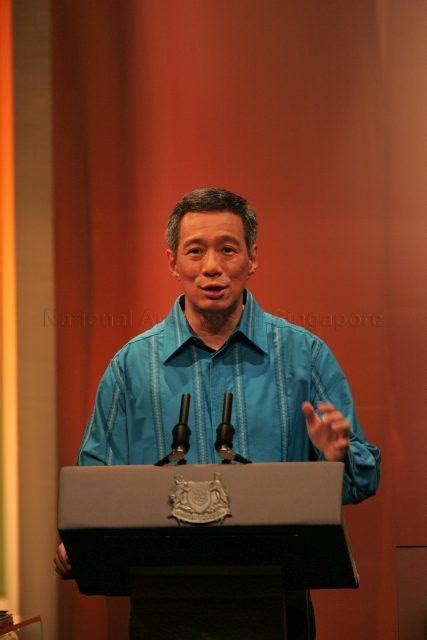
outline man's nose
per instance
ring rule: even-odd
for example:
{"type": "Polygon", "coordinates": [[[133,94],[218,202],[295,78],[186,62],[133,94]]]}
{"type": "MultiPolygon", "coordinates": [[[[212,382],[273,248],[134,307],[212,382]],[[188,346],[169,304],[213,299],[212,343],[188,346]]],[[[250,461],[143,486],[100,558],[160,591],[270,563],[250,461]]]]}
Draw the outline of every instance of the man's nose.
{"type": "Polygon", "coordinates": [[[220,258],[215,250],[208,250],[205,255],[203,265],[203,274],[210,276],[215,276],[221,273],[222,271],[220,258]]]}

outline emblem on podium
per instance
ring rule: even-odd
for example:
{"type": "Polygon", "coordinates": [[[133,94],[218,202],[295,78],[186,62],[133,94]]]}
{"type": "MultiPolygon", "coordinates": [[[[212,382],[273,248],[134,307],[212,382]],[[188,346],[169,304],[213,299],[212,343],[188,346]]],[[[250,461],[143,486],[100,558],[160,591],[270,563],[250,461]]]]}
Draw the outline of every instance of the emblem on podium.
{"type": "Polygon", "coordinates": [[[175,476],[175,484],[170,493],[169,498],[169,504],[173,507],[169,518],[175,518],[179,524],[184,523],[198,525],[218,523],[222,524],[224,520],[227,516],[231,516],[230,507],[230,500],[222,483],[220,473],[214,473],[214,480],[206,481],[196,481],[186,480],[180,475],[175,476]]]}

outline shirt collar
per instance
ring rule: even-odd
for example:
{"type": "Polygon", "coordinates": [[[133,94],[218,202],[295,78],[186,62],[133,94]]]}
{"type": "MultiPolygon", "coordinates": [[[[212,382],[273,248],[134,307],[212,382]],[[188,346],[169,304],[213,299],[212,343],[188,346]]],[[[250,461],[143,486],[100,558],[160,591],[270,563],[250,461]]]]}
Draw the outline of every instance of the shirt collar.
{"type": "MultiPolygon", "coordinates": [[[[229,339],[237,339],[241,337],[258,349],[267,354],[267,331],[263,311],[255,301],[249,290],[245,290],[245,307],[239,324],[233,332],[229,339]]],[[[182,295],[177,298],[174,305],[165,320],[165,327],[163,349],[163,361],[164,363],[186,344],[191,344],[197,339],[191,331],[181,306],[181,301],[184,296],[182,295]]]]}

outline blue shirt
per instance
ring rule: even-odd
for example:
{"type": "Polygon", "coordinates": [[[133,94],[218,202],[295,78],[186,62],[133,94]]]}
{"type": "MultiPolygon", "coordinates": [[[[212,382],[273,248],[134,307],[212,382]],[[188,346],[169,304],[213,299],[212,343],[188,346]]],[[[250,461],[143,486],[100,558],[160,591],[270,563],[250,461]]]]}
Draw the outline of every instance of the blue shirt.
{"type": "Polygon", "coordinates": [[[79,453],[78,465],[152,464],[169,453],[171,446],[171,430],[178,420],[182,393],[191,393],[189,424],[192,431],[187,463],[211,463],[220,461],[214,447],[217,427],[221,421],[224,392],[231,391],[234,395],[232,423],[235,428],[234,450],[254,462],[281,461],[302,461],[322,459],[310,442],[301,408],[303,401],[308,400],[315,406],[320,401],[332,402],[344,415],[351,425],[350,449],[346,462],[343,503],[358,502],[375,493],[379,479],[380,452],[375,446],[368,444],[356,416],[348,383],[333,354],[322,340],[305,329],[266,313],[255,302],[250,292],[246,291],[245,307],[239,324],[221,348],[214,352],[193,334],[182,311],[183,297],[179,298],[165,320],[128,342],[115,356],[101,379],[92,416],[86,430],[79,453]]]}

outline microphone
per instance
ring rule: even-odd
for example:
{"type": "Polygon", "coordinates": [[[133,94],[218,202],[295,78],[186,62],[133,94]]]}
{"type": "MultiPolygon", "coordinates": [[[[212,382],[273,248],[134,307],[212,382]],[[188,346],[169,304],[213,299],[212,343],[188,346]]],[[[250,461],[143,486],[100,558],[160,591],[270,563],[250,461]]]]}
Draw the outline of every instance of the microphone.
{"type": "Polygon", "coordinates": [[[189,437],[190,439],[191,431],[188,425],[188,420],[190,401],[190,394],[188,393],[182,394],[179,420],[172,431],[173,438],[172,445],[172,452],[178,453],[182,454],[181,459],[187,453],[190,448],[189,437]]]}
{"type": "Polygon", "coordinates": [[[230,464],[233,459],[233,453],[232,449],[235,430],[231,423],[231,416],[233,400],[233,394],[230,392],[225,392],[224,396],[222,416],[222,420],[216,430],[217,436],[214,446],[222,460],[223,464],[230,464]]]}
{"type": "Polygon", "coordinates": [[[231,423],[231,416],[233,400],[233,394],[230,392],[225,392],[223,403],[222,420],[216,431],[217,437],[214,446],[222,460],[222,464],[229,464],[233,461],[239,462],[243,464],[247,464],[251,462],[239,454],[233,451],[233,439],[235,432],[235,430],[231,423]]]}
{"type": "Polygon", "coordinates": [[[185,455],[190,450],[190,443],[189,443],[191,432],[190,428],[188,426],[188,420],[190,401],[191,397],[189,393],[182,394],[179,418],[178,422],[172,430],[172,436],[173,438],[170,453],[159,461],[155,463],[155,466],[163,466],[172,462],[177,462],[177,464],[186,464],[185,455]]]}

